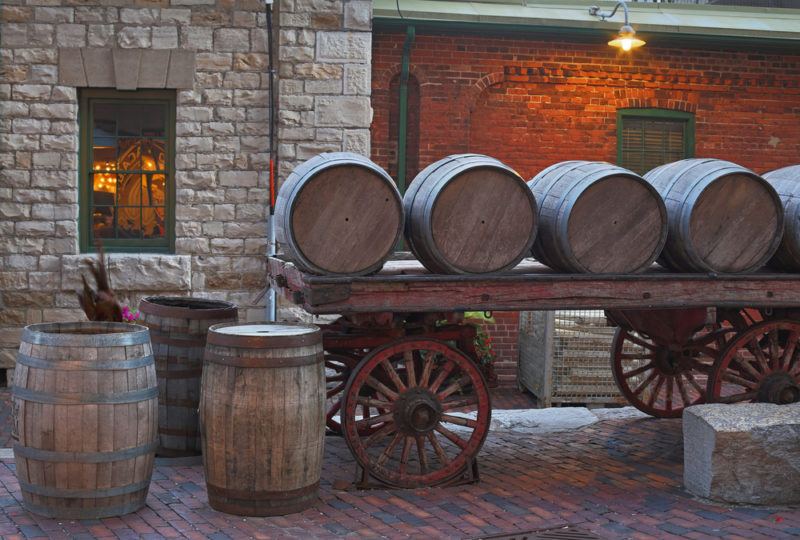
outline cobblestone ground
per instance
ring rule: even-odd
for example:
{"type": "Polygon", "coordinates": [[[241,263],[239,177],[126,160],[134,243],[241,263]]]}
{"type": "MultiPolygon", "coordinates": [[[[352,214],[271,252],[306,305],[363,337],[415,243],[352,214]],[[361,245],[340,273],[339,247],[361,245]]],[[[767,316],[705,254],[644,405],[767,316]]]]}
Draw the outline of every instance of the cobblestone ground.
{"type": "MultiPolygon", "coordinates": [[[[412,490],[379,489],[340,490],[333,488],[354,478],[355,464],[342,438],[327,437],[320,501],[314,508],[286,517],[241,519],[208,508],[201,466],[159,466],[155,472],[147,507],[129,516],[102,520],[60,521],[39,518],[22,510],[13,461],[0,462],[0,535],[6,539],[47,537],[54,538],[301,538],[368,537],[469,538],[574,525],[604,538],[788,538],[800,535],[800,511],[796,508],[762,508],[728,507],[695,500],[682,490],[682,445],[680,420],[630,419],[605,420],[573,431],[535,435],[509,432],[490,433],[480,456],[480,483],[463,486],[412,490]]],[[[525,404],[519,397],[500,397],[495,403],[525,404]]]]}

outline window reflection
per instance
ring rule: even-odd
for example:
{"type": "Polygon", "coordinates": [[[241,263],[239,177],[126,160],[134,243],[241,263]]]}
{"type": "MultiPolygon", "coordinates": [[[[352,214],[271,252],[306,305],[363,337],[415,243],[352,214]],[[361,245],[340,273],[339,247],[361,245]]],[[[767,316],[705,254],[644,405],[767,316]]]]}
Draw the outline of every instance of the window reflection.
{"type": "Polygon", "coordinates": [[[91,162],[92,208],[92,229],[94,237],[123,239],[127,238],[148,239],[165,237],[165,211],[167,183],[165,125],[166,117],[164,104],[121,104],[95,103],[92,108],[94,120],[91,162]]]}

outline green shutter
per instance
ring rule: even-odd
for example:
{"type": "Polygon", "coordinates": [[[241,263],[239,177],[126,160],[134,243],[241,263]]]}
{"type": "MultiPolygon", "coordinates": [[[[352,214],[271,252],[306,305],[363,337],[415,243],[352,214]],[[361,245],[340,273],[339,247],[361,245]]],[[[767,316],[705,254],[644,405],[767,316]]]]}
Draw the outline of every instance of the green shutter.
{"type": "Polygon", "coordinates": [[[642,175],[660,165],[693,156],[694,150],[694,117],[689,113],[656,109],[620,109],[618,113],[618,164],[642,175]]]}

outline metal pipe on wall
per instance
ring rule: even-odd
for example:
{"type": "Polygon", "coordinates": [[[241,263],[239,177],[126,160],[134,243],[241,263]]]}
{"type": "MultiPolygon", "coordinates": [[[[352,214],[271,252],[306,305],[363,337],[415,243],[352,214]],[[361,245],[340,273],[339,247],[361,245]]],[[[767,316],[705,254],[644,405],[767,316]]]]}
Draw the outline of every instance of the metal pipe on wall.
{"type": "MultiPolygon", "coordinates": [[[[266,0],[267,51],[268,56],[269,98],[268,111],[269,133],[269,151],[270,155],[269,168],[269,214],[267,224],[267,234],[268,238],[267,251],[267,256],[274,256],[277,251],[274,223],[274,214],[276,194],[276,180],[277,160],[275,140],[275,127],[277,112],[275,89],[275,70],[273,60],[273,33],[272,14],[273,0],[266,0]]],[[[277,299],[275,290],[269,286],[266,298],[266,308],[265,320],[274,322],[277,318],[277,299]]]]}

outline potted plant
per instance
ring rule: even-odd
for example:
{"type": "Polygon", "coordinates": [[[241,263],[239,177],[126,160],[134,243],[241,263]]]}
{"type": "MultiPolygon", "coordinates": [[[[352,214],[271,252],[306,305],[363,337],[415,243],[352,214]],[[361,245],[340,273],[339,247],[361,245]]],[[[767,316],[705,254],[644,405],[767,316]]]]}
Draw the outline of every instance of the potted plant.
{"type": "Polygon", "coordinates": [[[486,332],[486,324],[494,324],[495,321],[490,312],[481,312],[465,312],[464,317],[464,323],[473,325],[476,330],[476,335],[474,341],[474,347],[479,364],[485,376],[489,387],[497,387],[498,383],[498,379],[494,367],[494,363],[496,359],[496,354],[493,348],[493,344],[492,337],[486,332]]]}

